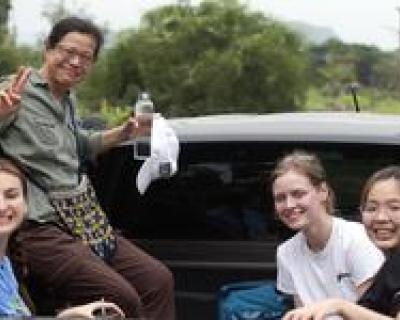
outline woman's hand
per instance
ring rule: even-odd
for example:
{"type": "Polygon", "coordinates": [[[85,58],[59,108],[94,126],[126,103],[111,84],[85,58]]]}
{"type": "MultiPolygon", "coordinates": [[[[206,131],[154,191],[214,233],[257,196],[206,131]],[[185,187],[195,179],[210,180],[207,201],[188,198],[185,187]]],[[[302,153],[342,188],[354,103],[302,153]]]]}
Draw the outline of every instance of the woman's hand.
{"type": "Polygon", "coordinates": [[[64,310],[57,315],[57,318],[74,319],[94,319],[97,317],[101,318],[120,319],[126,318],[123,312],[116,304],[108,302],[101,301],[97,301],[91,303],[79,306],[72,307],[64,310]]]}
{"type": "Polygon", "coordinates": [[[286,313],[282,320],[324,320],[331,316],[338,315],[340,314],[340,307],[343,302],[338,299],[329,299],[319,303],[313,304],[307,306],[292,310],[286,313]]]}

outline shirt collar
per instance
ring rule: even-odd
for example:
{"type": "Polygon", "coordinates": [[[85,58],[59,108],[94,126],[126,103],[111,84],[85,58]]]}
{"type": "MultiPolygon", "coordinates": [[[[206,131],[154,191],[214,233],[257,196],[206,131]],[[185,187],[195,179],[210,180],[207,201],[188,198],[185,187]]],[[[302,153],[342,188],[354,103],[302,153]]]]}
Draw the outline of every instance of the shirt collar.
{"type": "Polygon", "coordinates": [[[33,85],[37,85],[48,86],[48,82],[42,77],[38,70],[34,69],[31,73],[30,80],[33,85]]]}
{"type": "MultiPolygon", "coordinates": [[[[43,77],[37,69],[33,69],[31,73],[30,80],[32,84],[32,85],[36,86],[49,87],[48,82],[47,80],[43,78],[43,77]]],[[[71,90],[68,90],[65,95],[69,97],[71,93],[71,90]]]]}

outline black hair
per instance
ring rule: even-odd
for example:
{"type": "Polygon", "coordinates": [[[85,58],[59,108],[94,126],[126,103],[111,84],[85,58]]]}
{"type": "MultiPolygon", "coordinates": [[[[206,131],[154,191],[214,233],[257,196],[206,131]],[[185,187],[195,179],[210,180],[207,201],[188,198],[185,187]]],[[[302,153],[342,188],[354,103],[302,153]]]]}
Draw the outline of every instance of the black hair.
{"type": "Polygon", "coordinates": [[[360,207],[362,211],[364,208],[368,198],[370,192],[374,185],[378,182],[393,179],[398,183],[400,184],[400,166],[395,165],[391,165],[377,171],[370,176],[366,182],[362,190],[360,200],[360,207]]]}
{"type": "Polygon", "coordinates": [[[53,49],[61,40],[65,35],[71,32],[76,32],[91,35],[96,40],[96,45],[94,53],[94,58],[97,59],[98,53],[103,44],[104,40],[103,35],[101,31],[91,20],[77,17],[75,16],[71,16],[62,19],[57,22],[53,27],[48,36],[46,40],[46,49],[53,49]]]}

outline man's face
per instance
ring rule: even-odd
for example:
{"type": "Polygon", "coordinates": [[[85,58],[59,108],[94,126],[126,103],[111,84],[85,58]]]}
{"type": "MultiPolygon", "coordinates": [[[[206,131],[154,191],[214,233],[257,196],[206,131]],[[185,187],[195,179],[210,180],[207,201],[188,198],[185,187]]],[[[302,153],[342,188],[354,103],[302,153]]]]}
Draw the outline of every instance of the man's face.
{"type": "Polygon", "coordinates": [[[68,89],[72,87],[83,80],[90,70],[94,62],[94,54],[96,46],[96,42],[94,37],[88,34],[76,32],[71,32],[66,34],[54,48],[45,50],[45,58],[44,67],[47,80],[56,88],[68,89]]]}

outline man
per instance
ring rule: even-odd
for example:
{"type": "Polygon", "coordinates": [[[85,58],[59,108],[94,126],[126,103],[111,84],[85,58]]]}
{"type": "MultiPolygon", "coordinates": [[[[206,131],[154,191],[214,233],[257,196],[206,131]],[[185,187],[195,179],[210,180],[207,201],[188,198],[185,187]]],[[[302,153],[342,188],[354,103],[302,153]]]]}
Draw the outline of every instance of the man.
{"type": "MultiPolygon", "coordinates": [[[[123,125],[101,132],[90,134],[76,126],[74,117],[75,103],[73,88],[87,76],[93,66],[103,42],[102,34],[97,27],[87,20],[75,17],[68,17],[55,24],[45,43],[44,62],[40,69],[21,68],[15,76],[2,83],[0,94],[0,143],[3,153],[18,163],[25,171],[28,177],[29,209],[29,220],[17,235],[21,251],[25,254],[30,277],[44,288],[50,289],[60,309],[64,303],[75,305],[101,299],[117,303],[128,318],[141,317],[152,319],[174,319],[173,277],[165,266],[113,232],[97,203],[93,204],[96,210],[85,210],[77,223],[52,197],[52,192],[76,193],[83,182],[80,161],[94,158],[98,154],[122,142],[139,135],[148,134],[149,128],[144,128],[132,117],[123,125]],[[100,229],[89,230],[98,226],[90,221],[92,212],[101,216],[100,229]],[[89,226],[79,231],[82,222],[89,222],[89,226]]],[[[85,186],[85,195],[91,197],[90,188],[85,186]]],[[[96,202],[92,197],[89,201],[96,202]]]]}

